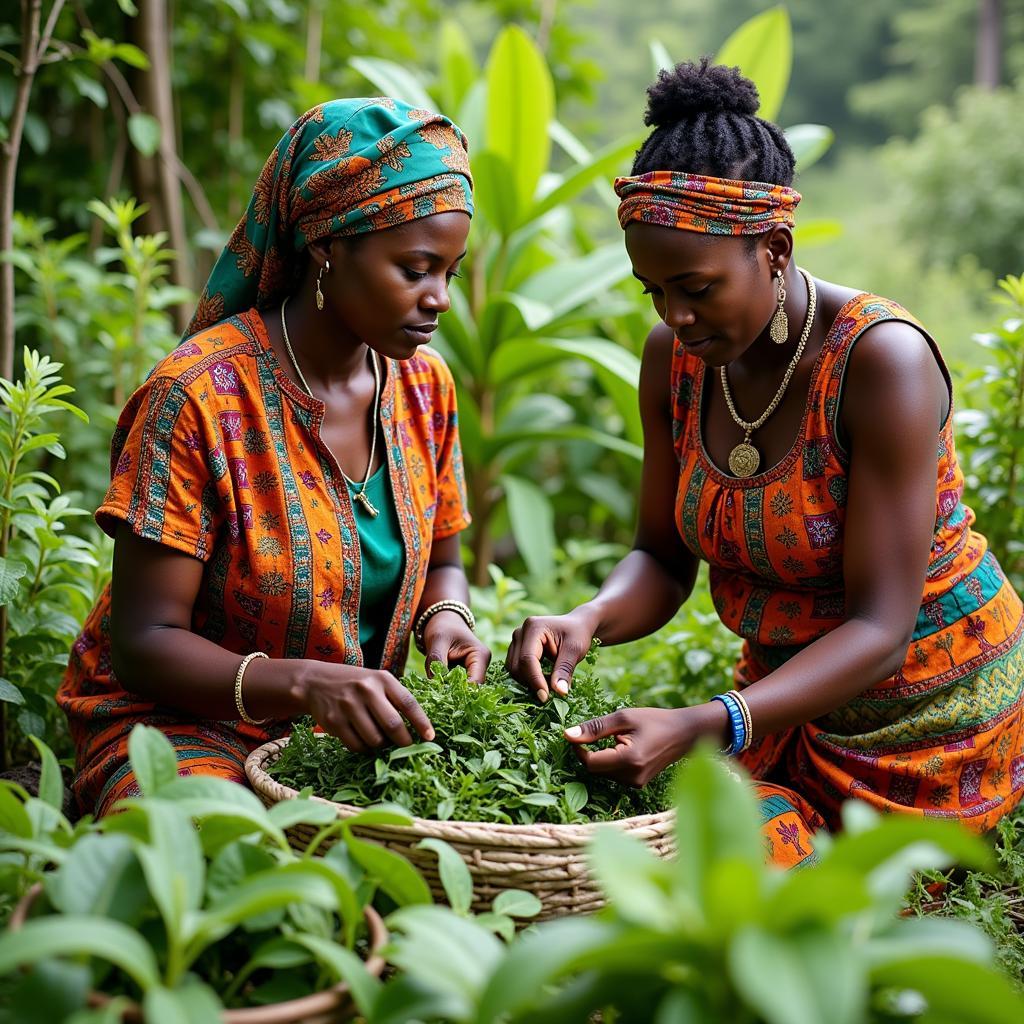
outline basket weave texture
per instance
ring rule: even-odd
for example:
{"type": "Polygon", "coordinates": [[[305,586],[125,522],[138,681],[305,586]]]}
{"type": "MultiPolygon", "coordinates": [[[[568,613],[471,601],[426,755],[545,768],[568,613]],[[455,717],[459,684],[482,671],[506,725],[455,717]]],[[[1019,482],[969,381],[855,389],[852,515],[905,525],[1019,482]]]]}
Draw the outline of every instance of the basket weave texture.
{"type": "MultiPolygon", "coordinates": [[[[534,823],[522,825],[486,822],[444,821],[414,818],[411,826],[357,826],[352,830],[359,836],[395,850],[412,862],[425,878],[437,903],[446,901],[438,873],[436,855],[428,850],[414,848],[423,838],[439,838],[450,844],[467,864],[473,879],[475,913],[487,911],[494,898],[505,889],[523,889],[535,894],[543,906],[535,921],[576,913],[588,913],[600,909],[605,901],[588,873],[584,849],[596,825],[534,823]]],[[[252,787],[267,806],[297,796],[297,791],[274,780],[265,772],[288,743],[288,738],[269,742],[251,751],[244,769],[252,787]]],[[[606,822],[643,841],[658,857],[673,854],[674,811],[655,813],[606,822]]],[[[318,829],[300,824],[288,829],[289,840],[296,849],[304,850],[318,829]]],[[[363,808],[313,797],[334,807],[342,819],[358,814],[363,808]]]]}

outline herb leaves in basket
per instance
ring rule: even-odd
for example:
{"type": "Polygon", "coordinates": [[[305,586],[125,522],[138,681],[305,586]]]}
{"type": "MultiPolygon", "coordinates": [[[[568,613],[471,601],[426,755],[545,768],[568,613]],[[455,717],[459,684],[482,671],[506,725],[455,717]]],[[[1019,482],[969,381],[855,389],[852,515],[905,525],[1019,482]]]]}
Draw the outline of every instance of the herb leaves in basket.
{"type": "Polygon", "coordinates": [[[347,804],[366,806],[381,802],[396,802],[416,816],[433,819],[512,823],[581,823],[610,820],[662,811],[670,805],[670,771],[665,771],[641,790],[588,774],[561,733],[564,727],[609,713],[627,704],[606,694],[594,672],[595,651],[577,668],[570,693],[540,705],[507,675],[503,665],[491,664],[484,685],[472,684],[461,667],[437,671],[433,680],[412,671],[401,680],[425,710],[435,729],[435,740],[380,752],[377,756],[350,752],[336,737],[315,735],[310,719],[297,724],[280,758],[266,769],[279,782],[347,804]]]}

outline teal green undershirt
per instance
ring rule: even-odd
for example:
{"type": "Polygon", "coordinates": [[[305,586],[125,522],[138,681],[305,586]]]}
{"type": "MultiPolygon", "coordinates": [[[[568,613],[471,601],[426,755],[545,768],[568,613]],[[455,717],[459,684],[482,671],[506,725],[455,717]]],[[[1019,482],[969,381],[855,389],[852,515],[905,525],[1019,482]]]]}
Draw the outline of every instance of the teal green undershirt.
{"type": "MultiPolygon", "coordinates": [[[[365,666],[380,668],[384,645],[400,589],[404,566],[404,545],[385,460],[365,485],[367,497],[380,514],[375,518],[371,517],[360,502],[353,501],[353,511],[356,522],[361,554],[361,591],[358,635],[365,666]]],[[[350,498],[364,489],[362,483],[348,480],[350,498]]]]}

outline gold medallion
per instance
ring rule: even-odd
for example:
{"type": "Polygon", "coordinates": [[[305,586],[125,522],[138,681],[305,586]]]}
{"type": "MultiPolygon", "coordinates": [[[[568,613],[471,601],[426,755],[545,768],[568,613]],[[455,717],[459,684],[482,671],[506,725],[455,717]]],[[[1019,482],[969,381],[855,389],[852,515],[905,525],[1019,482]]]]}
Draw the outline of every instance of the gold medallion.
{"type": "Polygon", "coordinates": [[[754,446],[744,441],[737,445],[731,452],[728,459],[729,468],[736,477],[744,478],[751,476],[757,471],[760,461],[759,453],[754,446]]]}

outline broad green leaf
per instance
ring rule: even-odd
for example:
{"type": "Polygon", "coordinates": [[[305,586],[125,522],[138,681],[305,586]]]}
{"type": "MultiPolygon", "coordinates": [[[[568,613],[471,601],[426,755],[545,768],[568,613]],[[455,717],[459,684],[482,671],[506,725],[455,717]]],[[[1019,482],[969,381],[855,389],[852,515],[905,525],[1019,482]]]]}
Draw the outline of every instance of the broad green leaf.
{"type": "Polygon", "coordinates": [[[703,907],[705,886],[710,865],[734,858],[756,866],[763,866],[764,852],[760,828],[761,816],[750,785],[718,759],[705,747],[700,747],[683,762],[676,776],[676,836],[677,854],[674,866],[679,888],[698,907],[703,907]]]}
{"type": "Polygon", "coordinates": [[[547,441],[560,442],[580,441],[623,454],[639,463],[642,461],[643,452],[640,446],[584,425],[568,425],[545,429],[520,431],[514,434],[498,433],[484,447],[490,458],[495,458],[504,449],[510,446],[547,441]]]}
{"type": "Polygon", "coordinates": [[[866,909],[871,905],[863,874],[825,861],[797,871],[787,871],[764,905],[763,918],[779,931],[791,930],[799,925],[819,922],[833,924],[845,917],[866,909]]]}
{"type": "MultiPolygon", "coordinates": [[[[832,866],[846,867],[865,874],[874,871],[909,847],[917,847],[915,862],[919,869],[934,865],[937,851],[941,851],[940,860],[978,869],[989,869],[993,862],[992,852],[983,840],[967,831],[957,822],[931,818],[891,815],[880,819],[875,826],[866,831],[844,831],[836,838],[828,854],[828,863],[832,866]]],[[[847,819],[847,809],[844,808],[844,823],[847,819]]]]}
{"type": "Polygon", "coordinates": [[[624,920],[657,928],[671,927],[678,914],[667,898],[668,868],[641,841],[630,836],[613,826],[601,826],[596,829],[588,848],[587,857],[592,874],[608,901],[616,906],[618,915],[624,920]]]}
{"type": "Polygon", "coordinates": [[[23,563],[8,558],[0,557],[0,606],[6,605],[16,598],[20,587],[20,580],[26,575],[27,569],[23,563]]]}
{"type": "Polygon", "coordinates": [[[827,126],[809,123],[792,126],[785,129],[785,136],[795,157],[797,170],[802,173],[819,160],[834,142],[834,132],[827,126]]]}
{"type": "Polygon", "coordinates": [[[247,878],[271,869],[277,864],[272,854],[262,847],[250,842],[235,841],[222,848],[211,861],[207,870],[206,889],[206,901],[211,903],[226,899],[228,894],[236,889],[247,878]]]}
{"type": "Polygon", "coordinates": [[[498,894],[492,903],[492,912],[515,918],[531,918],[537,916],[542,910],[542,904],[536,895],[528,891],[516,889],[506,889],[498,894]]]}
{"type": "Polygon", "coordinates": [[[642,141],[642,136],[636,135],[610,144],[598,152],[586,163],[569,169],[558,184],[536,202],[527,219],[532,221],[561,205],[570,202],[592,183],[606,179],[605,185],[610,188],[611,178],[617,174],[627,172],[627,163],[633,156],[642,141]]]}
{"type": "Polygon", "coordinates": [[[4,1010],[3,1019],[8,1024],[66,1024],[76,1011],[85,1006],[92,984],[92,973],[85,964],[55,959],[49,959],[38,962],[20,978],[5,978],[3,1005],[4,1010]]]}
{"type": "Polygon", "coordinates": [[[515,923],[511,917],[506,915],[492,912],[484,912],[473,915],[473,919],[476,924],[498,935],[509,943],[514,939],[516,930],[515,923]]]}
{"type": "Polygon", "coordinates": [[[506,1015],[514,1017],[541,1000],[546,987],[559,978],[577,962],[596,949],[611,945],[617,930],[597,917],[572,917],[547,922],[535,932],[519,938],[508,950],[504,958],[490,975],[479,998],[475,1020],[479,1024],[492,1024],[506,1015]]]}
{"type": "Polygon", "coordinates": [[[183,933],[186,916],[198,910],[203,898],[206,867],[199,838],[190,820],[176,804],[153,798],[139,802],[148,820],[149,842],[137,844],[136,854],[143,869],[150,892],[162,916],[172,942],[183,933]]]}
{"type": "Polygon", "coordinates": [[[479,69],[473,53],[471,41],[462,26],[455,20],[447,19],[442,23],[439,44],[439,57],[441,108],[447,111],[457,111],[474,83],[479,77],[479,69]]]}
{"type": "Polygon", "coordinates": [[[793,935],[784,935],[751,927],[739,932],[729,949],[729,965],[732,982],[750,1008],[768,1024],[859,1024],[864,1018],[867,989],[864,967],[845,934],[823,930],[806,931],[793,935]]]}
{"type": "Polygon", "coordinates": [[[25,699],[20,690],[8,680],[4,678],[0,678],[0,701],[20,705],[24,705],[25,699]]]}
{"type": "Polygon", "coordinates": [[[33,839],[34,832],[32,824],[22,800],[18,798],[13,787],[0,781],[0,840],[3,832],[7,832],[23,839],[33,839]]]}
{"type": "Polygon", "coordinates": [[[387,918],[388,927],[400,933],[400,937],[393,938],[389,961],[412,976],[436,989],[449,992],[464,999],[472,1006],[495,966],[500,961],[502,948],[498,940],[487,930],[479,926],[470,918],[460,917],[446,908],[435,906],[404,907],[387,918]]]}
{"type": "Polygon", "coordinates": [[[71,848],[63,864],[51,877],[47,892],[53,905],[63,913],[74,915],[93,915],[118,920],[129,925],[136,925],[143,910],[150,902],[150,896],[130,838],[116,834],[104,835],[83,835],[71,848]]]}
{"type": "Polygon", "coordinates": [[[1024,999],[1001,974],[982,965],[950,956],[912,957],[900,962],[891,962],[872,971],[872,984],[919,992],[929,1003],[929,1012],[920,1019],[951,1024],[1003,1024],[1024,1019],[1024,999]]]}
{"type": "Polygon", "coordinates": [[[406,809],[397,804],[391,803],[383,803],[360,811],[359,813],[345,819],[345,823],[348,828],[357,827],[371,827],[380,825],[395,826],[408,826],[413,824],[413,818],[406,809]]]}
{"type": "Polygon", "coordinates": [[[60,768],[56,758],[52,751],[41,739],[34,735],[29,738],[39,753],[41,764],[38,797],[43,801],[58,811],[62,811],[63,807],[64,785],[60,768]]]}
{"type": "Polygon", "coordinates": [[[520,310],[530,332],[538,332],[546,325],[564,314],[606,294],[614,286],[631,275],[631,266],[622,243],[618,241],[596,249],[584,256],[563,261],[531,277],[509,298],[520,310]],[[538,304],[547,312],[541,318],[532,311],[531,307],[520,300],[538,304]]]}
{"type": "Polygon", "coordinates": [[[177,760],[174,748],[165,735],[159,730],[153,727],[140,724],[135,724],[129,738],[129,758],[141,791],[146,796],[155,796],[165,784],[172,782],[178,778],[177,760]]]}
{"type": "Polygon", "coordinates": [[[571,782],[566,784],[565,789],[565,795],[566,801],[571,810],[577,812],[582,810],[587,804],[589,800],[589,794],[587,788],[583,783],[577,782],[571,782]]]}
{"type": "Polygon", "coordinates": [[[604,369],[632,388],[634,405],[639,382],[640,361],[634,354],[620,345],[603,338],[578,338],[566,339],[542,338],[513,339],[502,343],[495,354],[492,365],[492,378],[498,386],[521,376],[547,370],[551,363],[569,358],[579,358],[604,369]]]}
{"type": "Polygon", "coordinates": [[[726,40],[716,57],[715,63],[739,67],[742,73],[753,81],[757,88],[760,99],[759,116],[772,122],[776,119],[786,93],[792,66],[792,32],[788,13],[784,7],[777,6],[746,21],[726,40]]]}
{"type": "Polygon", "coordinates": [[[554,530],[554,509],[547,495],[535,484],[521,477],[506,475],[501,477],[500,482],[507,498],[509,520],[518,551],[526,563],[528,572],[539,579],[549,575],[553,567],[556,542],[554,530]]]}
{"type": "Polygon", "coordinates": [[[222,1005],[214,992],[206,986],[193,982],[187,987],[172,990],[162,986],[154,987],[145,993],[143,1008],[146,1021],[162,1024],[222,1024],[222,1005]]]}
{"type": "Polygon", "coordinates": [[[0,935],[0,975],[53,956],[94,956],[114,964],[125,971],[144,991],[159,984],[159,970],[152,950],[137,932],[118,922],[90,916],[72,915],[58,915],[29,920],[18,932],[6,932],[0,935]]]}
{"type": "Polygon", "coordinates": [[[159,148],[161,140],[161,127],[156,118],[148,114],[139,112],[130,115],[127,124],[129,138],[137,150],[145,157],[152,157],[159,148]]]}
{"type": "Polygon", "coordinates": [[[463,859],[450,844],[436,838],[427,838],[416,843],[416,848],[426,849],[436,853],[438,860],[438,873],[447,898],[452,910],[461,915],[467,914],[471,907],[473,895],[473,884],[471,872],[463,859]]]}
{"type": "Polygon", "coordinates": [[[399,761],[410,757],[414,757],[422,755],[434,754],[443,752],[443,747],[435,742],[429,741],[425,741],[393,749],[388,757],[389,762],[399,761]]]}
{"type": "Polygon", "coordinates": [[[931,917],[905,919],[896,917],[887,932],[873,937],[865,946],[865,958],[872,968],[884,968],[891,962],[928,957],[953,957],[965,961],[970,960],[982,965],[989,965],[993,959],[992,943],[983,932],[966,921],[931,917]]]}
{"type": "Polygon", "coordinates": [[[362,1015],[369,1016],[382,986],[379,980],[368,972],[363,961],[352,951],[338,944],[312,934],[297,934],[292,937],[293,942],[306,948],[316,957],[317,961],[329,969],[334,976],[348,985],[356,1007],[362,1015]]]}
{"type": "Polygon", "coordinates": [[[384,846],[358,839],[348,833],[345,837],[346,845],[353,858],[392,900],[400,905],[411,904],[430,904],[432,900],[429,887],[413,866],[404,858],[384,846]]]}
{"type": "Polygon", "coordinates": [[[502,29],[491,51],[486,69],[487,89],[487,114],[486,143],[487,151],[502,157],[512,169],[518,209],[524,211],[530,207],[542,174],[547,169],[550,155],[549,123],[554,116],[554,89],[547,63],[533,40],[518,26],[510,25],[502,29]]]}
{"type": "MultiPolygon", "coordinates": [[[[475,187],[474,196],[477,206],[488,222],[504,239],[514,232],[520,216],[520,207],[511,165],[502,155],[486,150],[471,156],[471,164],[475,187]]],[[[491,288],[501,288],[501,280],[491,280],[491,288]]]]}
{"type": "Polygon", "coordinates": [[[283,830],[300,823],[322,826],[330,825],[338,820],[336,809],[329,804],[306,798],[283,800],[271,806],[266,813],[275,826],[283,830]]]}
{"type": "Polygon", "coordinates": [[[435,105],[418,77],[401,65],[387,60],[372,57],[358,56],[349,59],[349,65],[373,84],[382,95],[396,97],[413,106],[433,111],[435,105]]]}
{"type": "Polygon", "coordinates": [[[316,862],[305,861],[281,865],[248,877],[236,887],[210,903],[206,910],[190,914],[183,931],[192,957],[197,956],[205,945],[218,940],[246,920],[293,903],[306,903],[328,910],[336,909],[337,903],[336,888],[329,869],[316,862]]]}
{"type": "Polygon", "coordinates": [[[670,70],[674,68],[677,62],[673,60],[667,49],[661,41],[656,39],[651,39],[648,44],[651,60],[652,73],[656,78],[661,70],[670,70]]]}

